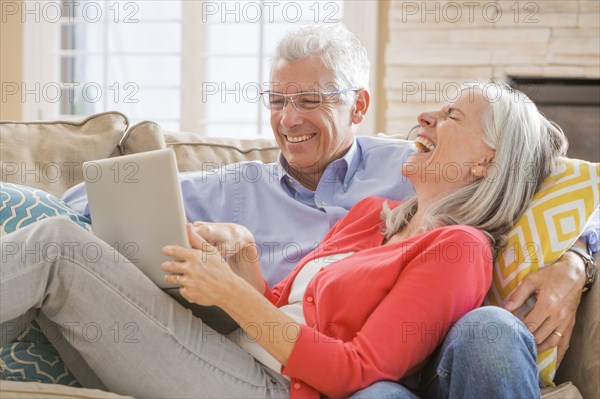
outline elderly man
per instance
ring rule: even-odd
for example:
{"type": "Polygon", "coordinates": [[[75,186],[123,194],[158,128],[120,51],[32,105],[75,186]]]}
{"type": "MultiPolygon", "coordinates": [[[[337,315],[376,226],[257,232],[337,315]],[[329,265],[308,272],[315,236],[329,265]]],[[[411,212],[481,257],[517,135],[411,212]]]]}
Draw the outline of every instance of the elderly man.
{"type": "MultiPolygon", "coordinates": [[[[312,250],[329,229],[359,200],[371,195],[401,199],[413,193],[412,188],[399,172],[402,163],[413,149],[410,142],[369,137],[355,137],[355,132],[369,108],[370,98],[368,90],[369,63],[364,49],[354,35],[341,25],[306,27],[287,34],[279,44],[273,59],[269,88],[262,95],[265,105],[271,112],[271,127],[281,150],[278,162],[271,164],[248,162],[229,165],[213,173],[193,172],[182,174],[181,181],[188,218],[193,221],[214,222],[234,222],[245,226],[253,233],[260,250],[260,259],[268,284],[273,285],[286,275],[303,255],[312,250]]],[[[447,341],[425,369],[404,379],[401,383],[378,383],[358,393],[359,397],[414,397],[414,393],[439,397],[539,397],[535,341],[543,349],[557,344],[563,349],[567,347],[585,278],[582,260],[569,252],[556,264],[532,274],[514,295],[516,308],[533,292],[539,292],[535,324],[552,323],[555,330],[563,331],[563,337],[535,330],[530,333],[519,320],[506,310],[491,307],[479,309],[466,315],[453,329],[464,327],[475,334],[460,334],[447,341]],[[512,334],[504,334],[492,345],[485,340],[479,328],[490,321],[504,327],[512,334]]],[[[67,192],[63,199],[77,210],[88,213],[83,189],[79,187],[67,192]]],[[[211,229],[210,223],[196,223],[198,229],[211,229]]]]}

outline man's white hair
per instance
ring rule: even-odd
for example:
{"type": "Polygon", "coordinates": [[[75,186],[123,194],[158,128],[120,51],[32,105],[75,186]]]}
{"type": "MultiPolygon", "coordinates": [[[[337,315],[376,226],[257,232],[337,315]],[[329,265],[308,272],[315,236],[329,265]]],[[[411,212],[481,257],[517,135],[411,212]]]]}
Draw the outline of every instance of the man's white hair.
{"type": "Polygon", "coordinates": [[[278,44],[272,59],[272,69],[280,60],[289,61],[295,61],[318,55],[326,68],[334,74],[335,82],[330,82],[336,85],[338,90],[352,87],[368,89],[370,65],[366,50],[355,35],[342,24],[321,24],[305,26],[287,32],[278,44]]]}

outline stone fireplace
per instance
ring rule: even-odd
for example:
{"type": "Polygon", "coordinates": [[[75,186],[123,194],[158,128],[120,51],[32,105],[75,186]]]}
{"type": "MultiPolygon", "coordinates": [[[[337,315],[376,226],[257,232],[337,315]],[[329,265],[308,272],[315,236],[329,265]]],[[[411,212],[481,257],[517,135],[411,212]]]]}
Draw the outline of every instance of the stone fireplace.
{"type": "Polygon", "coordinates": [[[542,113],[561,126],[569,141],[569,149],[568,156],[572,158],[584,159],[589,161],[600,162],[600,80],[595,79],[545,78],[510,77],[507,82],[512,86],[524,92],[535,102],[542,113]]]}
{"type": "Polygon", "coordinates": [[[444,94],[461,83],[474,81],[503,80],[527,92],[538,104],[543,113],[562,127],[570,142],[569,156],[599,162],[600,158],[600,0],[516,0],[506,1],[392,0],[383,2],[387,37],[381,37],[384,44],[384,77],[379,88],[386,97],[380,99],[381,129],[392,134],[406,134],[416,123],[416,117],[420,112],[438,109],[439,105],[447,101],[444,94]]]}

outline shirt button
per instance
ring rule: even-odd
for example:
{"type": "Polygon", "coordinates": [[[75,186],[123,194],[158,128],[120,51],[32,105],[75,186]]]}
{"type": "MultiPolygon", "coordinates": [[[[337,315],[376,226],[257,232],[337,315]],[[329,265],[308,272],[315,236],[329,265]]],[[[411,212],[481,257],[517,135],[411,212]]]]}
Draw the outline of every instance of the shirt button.
{"type": "Polygon", "coordinates": [[[306,301],[312,303],[313,301],[313,297],[310,296],[306,298],[306,301]]]}
{"type": "Polygon", "coordinates": [[[312,323],[309,323],[308,327],[310,328],[314,328],[315,327],[315,323],[314,322],[310,322],[312,323]]]}
{"type": "Polygon", "coordinates": [[[327,201],[323,201],[321,202],[322,206],[327,206],[328,204],[328,202],[327,201]]]}
{"type": "Polygon", "coordinates": [[[293,386],[295,390],[299,390],[301,388],[301,384],[299,383],[295,383],[293,386]]]}

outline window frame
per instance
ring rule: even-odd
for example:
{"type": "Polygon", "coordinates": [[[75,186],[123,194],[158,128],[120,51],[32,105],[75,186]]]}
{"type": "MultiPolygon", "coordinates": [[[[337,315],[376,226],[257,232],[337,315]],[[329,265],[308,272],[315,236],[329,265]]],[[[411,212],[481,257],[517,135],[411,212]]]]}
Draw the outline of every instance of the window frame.
{"type": "MultiPolygon", "coordinates": [[[[60,46],[59,39],[62,23],[46,21],[42,18],[37,21],[28,18],[23,25],[23,86],[29,90],[39,87],[34,101],[28,100],[33,94],[26,95],[22,105],[23,120],[76,119],[83,115],[63,115],[60,111],[60,102],[52,102],[40,94],[45,84],[55,83],[59,80],[60,62],[60,46]]],[[[182,83],[180,87],[181,105],[179,120],[180,130],[206,134],[206,121],[201,89],[206,65],[204,61],[206,59],[201,32],[205,27],[192,16],[201,14],[202,1],[183,1],[181,64],[182,83]],[[194,34],[184,34],[191,30],[194,34]]],[[[366,134],[375,134],[377,107],[376,100],[376,79],[378,48],[378,26],[379,2],[367,0],[359,1],[344,0],[344,20],[347,27],[357,35],[367,50],[371,63],[370,83],[371,103],[369,112],[361,125],[361,133],[366,134]]],[[[259,133],[262,126],[268,123],[269,111],[260,105],[256,128],[259,133]]],[[[263,53],[264,24],[261,23],[259,51],[263,53]]],[[[264,61],[264,55],[259,57],[261,65],[264,61]]],[[[107,88],[103,87],[103,93],[107,95],[107,88]]],[[[262,77],[258,76],[257,81],[261,81],[262,77]]]]}

